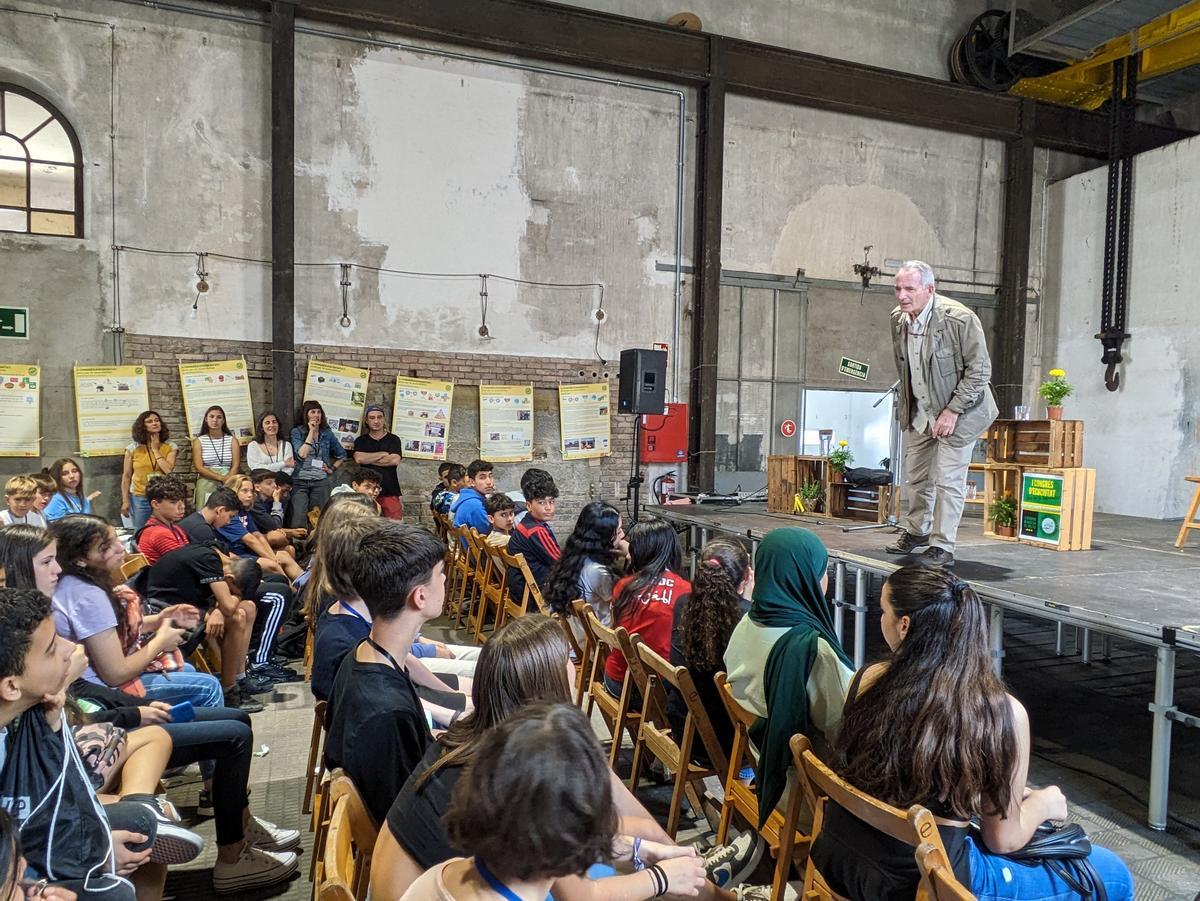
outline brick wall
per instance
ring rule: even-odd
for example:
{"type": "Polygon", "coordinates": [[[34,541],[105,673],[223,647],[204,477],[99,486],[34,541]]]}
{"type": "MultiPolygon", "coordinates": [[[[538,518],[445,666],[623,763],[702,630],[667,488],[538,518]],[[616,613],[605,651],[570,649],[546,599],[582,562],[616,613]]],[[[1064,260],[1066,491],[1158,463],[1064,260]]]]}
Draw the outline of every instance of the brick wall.
{"type": "MultiPolygon", "coordinates": [[[[580,508],[594,497],[612,501],[624,510],[623,498],[630,471],[634,425],[633,417],[612,415],[612,455],[596,461],[563,461],[559,437],[557,389],[560,383],[610,382],[611,410],[616,410],[617,364],[601,365],[598,360],[567,359],[463,353],[452,356],[412,350],[307,344],[296,346],[296,407],[300,403],[308,359],[314,357],[329,363],[370,369],[368,403],[381,404],[390,416],[396,376],[452,380],[456,385],[449,443],[449,459],[465,464],[478,455],[478,383],[533,384],[535,391],[534,462],[496,465],[497,487],[507,491],[519,487],[519,474],[532,465],[553,473],[560,490],[559,511],[556,522],[560,540],[564,540],[580,508]]],[[[147,364],[151,405],[164,416],[181,450],[176,471],[190,479],[193,474],[178,373],[178,363],[245,357],[248,367],[255,415],[269,407],[272,385],[270,346],[263,342],[217,340],[207,341],[126,333],[123,356],[128,363],[147,364]]],[[[436,461],[413,461],[401,465],[400,479],[407,510],[428,520],[427,497],[436,477],[436,461]]],[[[276,411],[289,428],[296,411],[276,411]]]]}

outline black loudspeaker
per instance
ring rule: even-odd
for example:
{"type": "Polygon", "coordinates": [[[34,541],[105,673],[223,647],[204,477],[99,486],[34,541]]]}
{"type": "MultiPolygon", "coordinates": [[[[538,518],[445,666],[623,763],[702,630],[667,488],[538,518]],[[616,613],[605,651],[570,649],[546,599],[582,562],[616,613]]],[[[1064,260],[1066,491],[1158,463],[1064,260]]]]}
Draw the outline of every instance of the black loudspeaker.
{"type": "Polygon", "coordinates": [[[625,414],[662,414],[665,402],[667,351],[634,348],[621,351],[618,396],[618,412],[625,414]]]}

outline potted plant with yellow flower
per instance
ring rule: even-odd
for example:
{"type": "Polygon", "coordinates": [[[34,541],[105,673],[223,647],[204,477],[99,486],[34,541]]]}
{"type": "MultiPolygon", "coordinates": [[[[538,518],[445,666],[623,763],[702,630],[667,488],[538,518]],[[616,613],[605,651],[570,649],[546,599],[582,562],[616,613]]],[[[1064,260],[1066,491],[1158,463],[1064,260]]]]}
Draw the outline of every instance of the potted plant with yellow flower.
{"type": "Polygon", "coordinates": [[[832,472],[832,482],[843,482],[845,469],[854,461],[854,456],[849,447],[849,441],[840,439],[838,449],[830,453],[827,458],[832,472]]]}
{"type": "Polygon", "coordinates": [[[1048,378],[1038,387],[1038,392],[1047,405],[1047,418],[1051,420],[1062,420],[1062,401],[1074,391],[1073,387],[1065,378],[1065,371],[1058,367],[1049,371],[1048,378]]]}

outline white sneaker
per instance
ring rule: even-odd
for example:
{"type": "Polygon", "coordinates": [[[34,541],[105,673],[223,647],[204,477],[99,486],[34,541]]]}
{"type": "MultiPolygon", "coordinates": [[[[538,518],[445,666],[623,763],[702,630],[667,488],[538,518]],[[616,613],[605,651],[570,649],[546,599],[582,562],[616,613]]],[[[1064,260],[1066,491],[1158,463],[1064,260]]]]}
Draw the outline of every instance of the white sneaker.
{"type": "Polygon", "coordinates": [[[156,833],[152,846],[149,860],[156,864],[175,865],[187,863],[195,859],[203,849],[204,843],[201,836],[183,827],[178,821],[178,814],[173,805],[149,795],[126,796],[125,801],[142,804],[151,811],[156,821],[156,833]]]}
{"type": "MultiPolygon", "coordinates": [[[[772,885],[740,885],[733,889],[736,901],[770,901],[773,894],[772,885]]],[[[798,901],[798,894],[790,883],[785,883],[782,901],[798,901]]]]}
{"type": "Polygon", "coordinates": [[[713,848],[704,855],[704,863],[708,878],[720,888],[732,889],[739,885],[754,871],[760,860],[766,844],[756,831],[745,831],[728,844],[713,848]]]}
{"type": "Polygon", "coordinates": [[[247,889],[280,883],[289,879],[298,869],[298,857],[292,852],[274,853],[256,848],[247,841],[243,845],[238,860],[232,863],[223,863],[218,859],[213,868],[213,883],[215,891],[220,894],[236,893],[247,889]]]}
{"type": "Polygon", "coordinates": [[[273,852],[290,851],[300,846],[301,833],[297,830],[283,828],[257,817],[251,816],[249,823],[244,828],[244,837],[247,843],[261,850],[273,852]]]}

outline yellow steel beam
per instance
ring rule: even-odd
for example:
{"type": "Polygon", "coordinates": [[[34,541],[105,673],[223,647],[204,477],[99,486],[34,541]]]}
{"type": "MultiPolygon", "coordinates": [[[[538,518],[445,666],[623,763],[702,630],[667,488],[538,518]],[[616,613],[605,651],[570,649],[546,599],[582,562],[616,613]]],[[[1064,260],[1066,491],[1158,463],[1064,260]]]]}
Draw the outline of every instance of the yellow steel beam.
{"type": "Polygon", "coordinates": [[[1111,96],[1113,63],[1137,52],[1141,53],[1138,73],[1139,83],[1200,63],[1200,0],[1193,0],[1125,35],[1112,39],[1094,50],[1088,57],[1046,76],[1020,79],[1009,92],[1038,100],[1090,110],[1098,108],[1111,96]]]}

